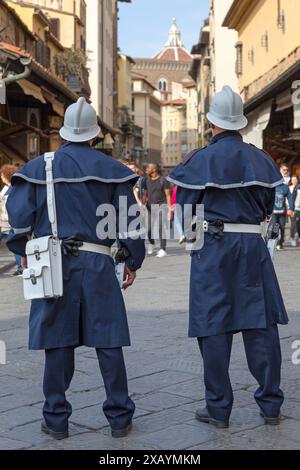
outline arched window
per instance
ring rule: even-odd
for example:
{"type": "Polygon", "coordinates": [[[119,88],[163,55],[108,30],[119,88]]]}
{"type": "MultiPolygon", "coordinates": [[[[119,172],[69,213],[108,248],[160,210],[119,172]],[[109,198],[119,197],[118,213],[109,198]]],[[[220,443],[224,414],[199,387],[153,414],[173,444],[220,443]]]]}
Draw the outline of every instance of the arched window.
{"type": "Polygon", "coordinates": [[[161,78],[158,83],[158,87],[159,91],[166,92],[168,91],[168,83],[166,79],[165,78],[161,78]]]}

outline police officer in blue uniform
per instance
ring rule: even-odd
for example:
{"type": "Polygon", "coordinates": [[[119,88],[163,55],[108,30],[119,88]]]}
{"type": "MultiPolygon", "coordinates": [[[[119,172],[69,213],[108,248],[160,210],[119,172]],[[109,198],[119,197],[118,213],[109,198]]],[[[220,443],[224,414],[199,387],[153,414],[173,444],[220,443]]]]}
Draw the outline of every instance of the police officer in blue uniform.
{"type": "MultiPolygon", "coordinates": [[[[33,350],[45,349],[45,369],[43,389],[46,398],[43,411],[42,431],[57,439],[68,438],[68,420],[73,410],[65,395],[70,385],[74,372],[74,349],[82,345],[96,349],[107,397],[103,409],[111,428],[113,437],[124,437],[130,429],[135,406],[128,394],[127,380],[122,348],[130,345],[130,340],[125,307],[120,285],[115,274],[114,262],[111,256],[97,252],[99,246],[104,250],[110,248],[114,242],[113,237],[99,239],[98,223],[104,220],[98,208],[103,204],[111,204],[117,213],[115,232],[119,233],[118,216],[120,209],[120,197],[127,198],[128,207],[135,203],[133,192],[138,176],[122,164],[93,149],[90,145],[99,133],[96,111],[82,97],[66,110],[64,125],[60,132],[61,136],[67,143],[56,151],[53,163],[53,172],[59,237],[63,246],[63,271],[64,295],[57,299],[34,300],[31,307],[29,347],[33,350]],[[82,252],[77,249],[83,241],[96,249],[82,252]]],[[[51,227],[48,216],[47,206],[45,164],[43,155],[29,162],[14,175],[7,205],[11,224],[15,234],[9,244],[12,251],[24,257],[27,237],[33,234],[35,238],[51,235],[51,227]]],[[[119,241],[119,247],[126,264],[123,287],[127,288],[134,282],[136,270],[141,267],[145,254],[144,242],[141,237],[129,233],[119,241]]],[[[126,212],[126,221],[128,225],[133,221],[126,212]]]]}
{"type": "Polygon", "coordinates": [[[208,116],[214,136],[210,145],[192,152],[185,159],[171,174],[169,180],[178,186],[177,202],[182,208],[188,203],[195,209],[198,204],[204,204],[204,216],[208,224],[202,249],[195,249],[191,254],[190,307],[189,336],[198,338],[199,345],[203,358],[207,408],[197,410],[196,417],[199,421],[212,424],[220,428],[228,428],[233,402],[233,394],[228,371],[234,332],[242,332],[249,370],[258,382],[259,387],[255,393],[255,399],[266,424],[278,424],[280,419],[280,409],[283,402],[283,394],[280,388],[281,355],[277,324],[288,324],[288,319],[271,258],[262,234],[262,223],[272,214],[275,196],[275,188],[282,183],[282,177],[274,162],[264,151],[243,142],[242,136],[238,131],[247,126],[247,120],[243,113],[243,104],[239,95],[228,86],[214,96],[208,116]]]}

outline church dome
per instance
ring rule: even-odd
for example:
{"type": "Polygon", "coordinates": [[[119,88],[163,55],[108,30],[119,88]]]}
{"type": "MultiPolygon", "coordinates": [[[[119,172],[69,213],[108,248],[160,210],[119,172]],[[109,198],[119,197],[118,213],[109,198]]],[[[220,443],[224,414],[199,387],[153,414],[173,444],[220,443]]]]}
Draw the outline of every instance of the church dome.
{"type": "Polygon", "coordinates": [[[171,28],[169,32],[169,37],[167,42],[164,48],[154,56],[154,60],[169,61],[173,61],[180,62],[184,61],[188,62],[192,62],[192,56],[189,52],[184,46],[183,42],[181,38],[181,33],[178,27],[176,22],[176,18],[173,18],[172,24],[171,28]]]}

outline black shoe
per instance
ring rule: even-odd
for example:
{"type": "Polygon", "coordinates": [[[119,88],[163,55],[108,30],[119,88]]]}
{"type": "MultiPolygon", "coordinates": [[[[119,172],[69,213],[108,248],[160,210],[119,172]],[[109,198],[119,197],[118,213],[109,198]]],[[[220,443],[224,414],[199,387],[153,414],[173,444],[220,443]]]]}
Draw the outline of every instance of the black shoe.
{"type": "Polygon", "coordinates": [[[132,429],[132,422],[125,428],[117,430],[111,429],[111,431],[112,437],[117,438],[123,438],[127,436],[130,432],[132,429]]]}
{"type": "Polygon", "coordinates": [[[211,417],[210,416],[206,407],[202,409],[199,409],[196,411],[195,418],[199,421],[204,423],[211,424],[218,428],[223,429],[228,428],[229,426],[229,421],[218,420],[211,417]]]}
{"type": "Polygon", "coordinates": [[[267,417],[261,410],[260,412],[260,416],[263,417],[266,425],[271,425],[276,426],[280,424],[281,418],[281,414],[280,414],[276,417],[267,417]]]}
{"type": "Polygon", "coordinates": [[[22,276],[22,272],[18,271],[15,271],[12,275],[11,273],[11,277],[17,277],[22,276]]]}
{"type": "Polygon", "coordinates": [[[44,420],[41,424],[41,431],[57,440],[62,440],[69,437],[69,433],[68,430],[63,432],[58,432],[52,431],[46,424],[44,420]]]}

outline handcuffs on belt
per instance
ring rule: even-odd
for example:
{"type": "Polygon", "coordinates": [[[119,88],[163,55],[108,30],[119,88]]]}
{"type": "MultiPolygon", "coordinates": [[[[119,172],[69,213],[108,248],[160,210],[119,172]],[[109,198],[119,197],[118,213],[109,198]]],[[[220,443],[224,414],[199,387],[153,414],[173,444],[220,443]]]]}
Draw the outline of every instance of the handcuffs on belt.
{"type": "Polygon", "coordinates": [[[79,247],[83,246],[83,242],[77,239],[73,236],[71,236],[61,241],[62,252],[64,256],[73,256],[78,257],[80,252],[79,247]]]}
{"type": "MultiPolygon", "coordinates": [[[[224,233],[224,222],[220,220],[217,220],[213,222],[203,221],[202,226],[203,232],[211,234],[214,238],[219,240],[223,237],[224,233]]],[[[194,243],[196,240],[195,231],[197,227],[197,222],[193,222],[190,228],[190,229],[182,239],[180,243],[181,244],[185,243],[183,242],[194,243]],[[193,233],[193,238],[188,236],[193,233]]]]}
{"type": "Polygon", "coordinates": [[[205,221],[203,225],[203,228],[206,233],[208,233],[214,237],[214,238],[219,240],[220,239],[224,236],[224,222],[220,220],[217,220],[213,222],[209,222],[205,221]]]}

